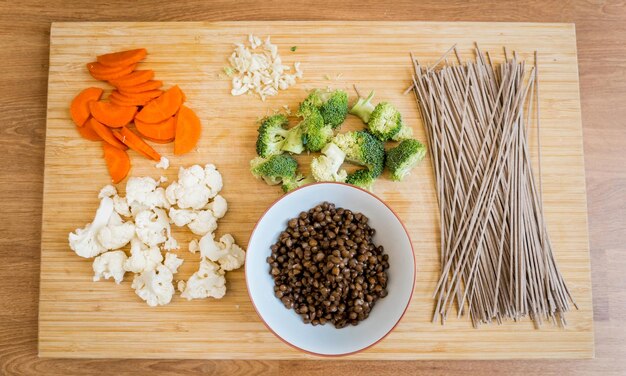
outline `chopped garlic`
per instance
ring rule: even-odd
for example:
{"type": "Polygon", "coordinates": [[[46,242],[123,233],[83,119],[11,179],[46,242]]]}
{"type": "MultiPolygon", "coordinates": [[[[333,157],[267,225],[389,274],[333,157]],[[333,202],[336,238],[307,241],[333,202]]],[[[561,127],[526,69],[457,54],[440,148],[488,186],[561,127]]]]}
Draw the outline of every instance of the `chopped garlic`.
{"type": "Polygon", "coordinates": [[[251,34],[247,37],[250,48],[241,43],[236,43],[234,53],[230,56],[229,61],[234,72],[232,78],[232,86],[231,95],[236,96],[252,92],[259,95],[263,101],[270,96],[278,95],[278,90],[285,90],[296,83],[296,78],[302,78],[302,72],[299,62],[294,63],[294,73],[290,75],[291,67],[283,64],[276,45],[272,44],[269,35],[263,43],[260,38],[251,34]],[[261,47],[261,51],[256,50],[261,47]]]}

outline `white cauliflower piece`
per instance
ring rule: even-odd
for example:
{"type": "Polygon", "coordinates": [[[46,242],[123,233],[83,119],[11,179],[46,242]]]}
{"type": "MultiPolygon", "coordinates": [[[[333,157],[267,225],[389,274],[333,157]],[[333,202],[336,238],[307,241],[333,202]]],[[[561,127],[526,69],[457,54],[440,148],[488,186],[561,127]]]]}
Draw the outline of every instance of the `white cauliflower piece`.
{"type": "Polygon", "coordinates": [[[124,222],[117,212],[113,212],[107,225],[101,228],[98,233],[97,238],[101,245],[108,250],[115,250],[123,247],[131,241],[135,233],[135,225],[131,221],[124,222]]]}
{"type": "Polygon", "coordinates": [[[173,274],[177,273],[179,267],[183,264],[184,260],[178,257],[176,254],[172,253],[166,253],[165,260],[163,263],[173,274]]]}
{"type": "Polygon", "coordinates": [[[180,167],[177,181],[172,182],[165,191],[168,202],[172,205],[177,205],[181,209],[193,209],[198,210],[203,208],[208,204],[209,200],[217,195],[222,188],[222,179],[221,175],[212,164],[207,164],[204,169],[198,165],[194,165],[188,168],[180,167]]]}
{"type": "Polygon", "coordinates": [[[127,202],[126,198],[121,197],[117,195],[115,195],[114,197],[113,195],[114,208],[115,212],[116,212],[121,215],[127,217],[131,217],[132,215],[130,207],[127,202]]]}
{"type": "Polygon", "coordinates": [[[155,165],[156,168],[167,169],[169,168],[170,164],[169,159],[165,157],[162,156],[159,162],[156,164],[155,165]]]}
{"type": "Polygon", "coordinates": [[[201,256],[218,263],[223,270],[228,271],[236,269],[242,266],[245,261],[245,251],[235,244],[232,235],[228,234],[222,236],[219,242],[215,242],[214,235],[213,233],[208,233],[200,239],[199,245],[201,254],[201,256]]]}
{"type": "Polygon", "coordinates": [[[132,177],[128,179],[126,187],[126,199],[132,211],[134,207],[133,213],[136,214],[143,210],[140,208],[146,208],[150,209],[157,208],[169,208],[170,205],[165,195],[165,190],[159,186],[160,182],[150,177],[132,177]]]}
{"type": "Polygon", "coordinates": [[[161,252],[157,246],[147,247],[137,238],[133,238],[131,241],[131,250],[130,248],[131,256],[124,262],[124,270],[135,273],[140,273],[154,269],[164,260],[161,252]]]}
{"type": "Polygon", "coordinates": [[[116,195],[117,195],[117,189],[112,185],[111,184],[104,186],[100,191],[97,198],[103,199],[101,198],[108,197],[112,197],[116,195]]]}
{"type": "Polygon", "coordinates": [[[190,241],[188,247],[189,251],[194,254],[200,250],[198,240],[196,239],[194,239],[190,241]]]}
{"type": "Polygon", "coordinates": [[[89,258],[94,257],[108,250],[97,240],[97,235],[101,228],[106,226],[114,210],[113,200],[108,197],[101,198],[101,200],[93,221],[85,226],[83,229],[77,229],[73,232],[69,234],[68,239],[70,248],[78,255],[82,257],[89,258]]]}
{"type": "Polygon", "coordinates": [[[204,210],[196,212],[196,218],[187,225],[188,227],[194,234],[202,236],[217,229],[217,219],[210,210],[204,210]]]}
{"type": "Polygon", "coordinates": [[[152,210],[145,210],[136,215],[135,220],[135,230],[139,239],[148,246],[155,246],[165,242],[168,240],[171,229],[165,213],[162,209],[155,208],[152,210]]]}
{"type": "Polygon", "coordinates": [[[167,266],[160,264],[155,269],[144,272],[135,276],[131,287],[135,289],[136,294],[150,306],[164,305],[169,303],[174,293],[174,287],[172,282],[173,278],[173,273],[167,266]]]}
{"type": "Polygon", "coordinates": [[[171,223],[175,224],[176,226],[181,227],[185,226],[195,219],[196,219],[197,215],[196,215],[195,211],[188,209],[178,209],[171,207],[169,210],[169,216],[171,223]]]}
{"type": "Polygon", "coordinates": [[[218,194],[214,198],[212,202],[211,202],[207,205],[207,209],[211,210],[214,216],[218,219],[223,218],[227,211],[227,202],[222,196],[218,194]]]}
{"type": "Polygon", "coordinates": [[[121,283],[124,277],[125,271],[123,266],[127,259],[127,255],[122,251],[110,251],[112,252],[107,252],[95,258],[92,266],[94,273],[93,281],[98,281],[102,278],[107,279],[113,278],[116,284],[121,283]]]}
{"type": "Polygon", "coordinates": [[[226,292],[225,280],[224,273],[216,263],[206,259],[202,259],[198,271],[193,274],[187,281],[186,283],[179,283],[179,289],[182,289],[181,297],[188,299],[186,300],[196,299],[200,299],[208,297],[212,297],[218,299],[222,298],[226,292]]]}

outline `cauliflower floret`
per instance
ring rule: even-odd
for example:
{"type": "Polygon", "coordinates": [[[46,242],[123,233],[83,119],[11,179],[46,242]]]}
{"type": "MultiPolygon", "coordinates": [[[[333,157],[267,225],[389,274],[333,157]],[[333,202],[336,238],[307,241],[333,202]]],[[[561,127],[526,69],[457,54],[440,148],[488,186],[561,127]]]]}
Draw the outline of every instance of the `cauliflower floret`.
{"type": "Polygon", "coordinates": [[[236,269],[242,266],[245,260],[245,251],[235,244],[232,235],[228,234],[222,236],[219,242],[215,242],[213,233],[209,233],[201,238],[199,244],[201,256],[218,263],[224,271],[228,271],[236,269]]]}
{"type": "Polygon", "coordinates": [[[167,169],[169,168],[170,164],[169,159],[165,157],[161,157],[160,161],[156,164],[155,165],[156,168],[167,169]]]}
{"type": "Polygon", "coordinates": [[[106,227],[101,228],[98,233],[97,238],[101,245],[108,250],[115,250],[123,247],[131,241],[135,233],[135,226],[131,221],[124,222],[117,212],[113,212],[106,227]]]}
{"type": "Polygon", "coordinates": [[[172,253],[166,253],[165,260],[163,263],[173,274],[177,273],[179,267],[183,264],[184,260],[178,257],[176,254],[172,253]]]}
{"type": "Polygon", "coordinates": [[[111,184],[104,186],[100,191],[97,198],[103,199],[101,198],[108,197],[112,197],[116,195],[117,195],[117,189],[112,185],[111,184]]]}
{"type": "Polygon", "coordinates": [[[150,177],[133,177],[128,180],[126,187],[126,199],[134,215],[142,211],[141,208],[145,208],[152,209],[157,207],[160,208],[169,208],[169,203],[165,196],[165,190],[158,185],[161,183],[150,177]]]}
{"type": "Polygon", "coordinates": [[[207,164],[204,169],[200,165],[195,165],[185,169],[182,167],[179,169],[178,180],[171,183],[166,190],[166,195],[167,199],[171,205],[177,204],[180,209],[194,209],[198,210],[203,208],[207,205],[209,200],[217,195],[222,188],[222,179],[221,175],[212,164],[207,164]]]}
{"type": "Polygon", "coordinates": [[[204,210],[196,211],[188,209],[180,209],[170,208],[170,220],[176,225],[180,227],[187,225],[192,232],[197,235],[204,235],[209,232],[213,232],[217,227],[217,219],[211,210],[204,210]]]}
{"type": "Polygon", "coordinates": [[[202,259],[198,271],[191,276],[186,283],[179,283],[179,290],[182,290],[181,297],[185,298],[189,300],[194,299],[200,299],[208,297],[212,297],[218,299],[222,298],[225,294],[226,290],[224,273],[216,263],[206,259],[202,259]]]}
{"type": "Polygon", "coordinates": [[[135,220],[135,227],[138,238],[144,243],[149,246],[154,246],[166,242],[168,239],[168,234],[170,231],[170,226],[165,213],[162,209],[155,208],[154,210],[145,210],[136,215],[135,220]]]}
{"type": "Polygon", "coordinates": [[[163,260],[161,252],[157,246],[147,247],[137,238],[133,238],[131,241],[131,250],[130,248],[131,256],[124,262],[124,270],[135,273],[139,273],[155,269],[163,260]]]}
{"type": "Polygon", "coordinates": [[[214,201],[210,202],[207,206],[207,209],[211,210],[214,216],[218,219],[222,218],[226,213],[227,211],[227,201],[220,195],[216,195],[213,200],[214,201]]]}
{"type": "Polygon", "coordinates": [[[200,250],[198,241],[197,239],[193,239],[193,240],[189,242],[188,248],[190,252],[194,254],[200,250]]]}
{"type": "Polygon", "coordinates": [[[125,271],[123,266],[127,259],[127,255],[122,251],[110,251],[112,252],[107,252],[95,258],[92,266],[94,273],[93,281],[98,281],[102,278],[107,279],[113,278],[116,284],[120,284],[124,277],[125,271]]]}
{"type": "Polygon", "coordinates": [[[169,268],[161,264],[159,264],[155,269],[144,272],[135,276],[131,287],[135,289],[136,294],[142,299],[146,301],[149,306],[165,305],[169,303],[174,293],[174,287],[172,282],[173,278],[173,273],[169,268]]]}
{"type": "Polygon", "coordinates": [[[101,228],[106,226],[113,212],[113,200],[108,197],[103,197],[97,210],[93,221],[85,226],[83,229],[77,229],[73,232],[69,234],[68,239],[70,248],[78,255],[82,257],[89,258],[94,257],[107,250],[97,239],[97,235],[101,228]]]}

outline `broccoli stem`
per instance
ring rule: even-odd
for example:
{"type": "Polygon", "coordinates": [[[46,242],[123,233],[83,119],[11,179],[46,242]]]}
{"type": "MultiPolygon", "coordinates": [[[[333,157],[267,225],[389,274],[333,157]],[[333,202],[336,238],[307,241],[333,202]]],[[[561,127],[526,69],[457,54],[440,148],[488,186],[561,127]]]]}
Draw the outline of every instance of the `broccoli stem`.
{"type": "Polygon", "coordinates": [[[371,102],[376,92],[372,91],[367,98],[360,97],[350,111],[350,113],[360,118],[364,123],[368,123],[370,116],[373,111],[375,107],[371,102]]]}

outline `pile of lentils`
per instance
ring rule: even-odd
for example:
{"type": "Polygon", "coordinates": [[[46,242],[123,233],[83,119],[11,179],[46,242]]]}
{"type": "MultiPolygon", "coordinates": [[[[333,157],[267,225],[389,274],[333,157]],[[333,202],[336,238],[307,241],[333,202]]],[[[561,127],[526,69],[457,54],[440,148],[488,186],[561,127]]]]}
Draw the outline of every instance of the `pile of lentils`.
{"type": "Polygon", "coordinates": [[[275,284],[274,288],[275,296],[280,299],[286,308],[293,309],[302,317],[304,322],[314,325],[331,323],[337,328],[342,328],[350,324],[355,325],[368,317],[377,300],[387,295],[387,270],[389,266],[388,257],[382,246],[377,246],[371,241],[376,231],[368,225],[368,219],[365,215],[341,208],[336,208],[333,203],[324,202],[288,221],[288,227],[280,234],[277,242],[271,246],[271,255],[267,259],[275,284]]]}

